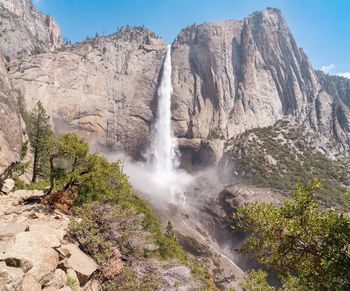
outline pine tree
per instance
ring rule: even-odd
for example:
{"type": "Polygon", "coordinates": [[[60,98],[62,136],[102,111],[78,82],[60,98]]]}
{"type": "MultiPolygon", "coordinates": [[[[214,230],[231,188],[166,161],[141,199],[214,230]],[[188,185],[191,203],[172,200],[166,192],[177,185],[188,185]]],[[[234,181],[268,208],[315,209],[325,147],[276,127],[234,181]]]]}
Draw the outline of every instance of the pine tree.
{"type": "Polygon", "coordinates": [[[173,232],[173,227],[169,219],[166,231],[165,236],[166,237],[173,239],[175,241],[176,241],[176,237],[174,231],[173,232]]]}
{"type": "Polygon", "coordinates": [[[48,166],[49,158],[47,150],[47,140],[53,135],[49,121],[49,117],[46,113],[45,109],[39,100],[30,115],[30,120],[29,125],[27,129],[34,156],[33,171],[32,182],[35,182],[38,176],[41,177],[45,177],[48,172],[48,166]]]}

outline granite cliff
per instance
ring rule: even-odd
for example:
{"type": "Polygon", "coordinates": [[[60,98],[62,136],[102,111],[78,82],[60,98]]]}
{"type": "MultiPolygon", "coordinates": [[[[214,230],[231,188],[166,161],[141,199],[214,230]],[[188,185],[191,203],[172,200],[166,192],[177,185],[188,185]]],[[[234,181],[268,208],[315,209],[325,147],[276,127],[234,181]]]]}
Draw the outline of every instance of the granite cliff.
{"type": "Polygon", "coordinates": [[[61,37],[60,30],[55,20],[49,15],[47,15],[37,10],[29,0],[8,0],[4,1],[0,1],[0,47],[7,60],[9,60],[19,55],[36,54],[44,51],[51,50],[61,47],[63,44],[61,37]]]}
{"type": "Polygon", "coordinates": [[[2,54],[0,52],[0,184],[4,178],[5,179],[14,164],[15,163],[20,160],[22,137],[22,129],[23,123],[20,116],[18,105],[16,99],[17,94],[13,90],[8,74],[8,65],[2,54]]]}
{"type": "MultiPolygon", "coordinates": [[[[280,10],[269,8],[252,14],[241,21],[229,20],[190,26],[182,30],[172,44],[173,87],[172,106],[172,126],[184,157],[183,167],[189,167],[193,164],[206,164],[218,161],[222,157],[224,141],[250,128],[268,126],[285,117],[299,124],[305,124],[310,131],[318,132],[322,141],[337,140],[344,150],[349,148],[350,141],[349,122],[349,96],[345,78],[334,78],[314,71],[306,55],[297,45],[280,10]]],[[[20,88],[30,109],[39,99],[46,106],[57,132],[72,130],[112,150],[122,150],[139,159],[148,139],[157,101],[156,90],[166,47],[165,42],[145,28],[134,28],[126,27],[112,35],[91,39],[54,51],[18,59],[11,62],[10,73],[15,88],[20,88]]]]}
{"type": "Polygon", "coordinates": [[[340,77],[331,77],[314,71],[306,55],[297,45],[280,10],[270,8],[254,13],[242,21],[230,20],[200,25],[193,25],[182,30],[173,43],[173,125],[177,136],[188,139],[183,143],[198,143],[197,139],[206,140],[225,140],[251,128],[270,126],[280,119],[286,117],[300,124],[305,124],[307,128],[318,133],[324,141],[335,139],[341,143],[344,149],[348,149],[350,142],[349,122],[350,114],[349,107],[348,80],[340,77]]]}
{"type": "Polygon", "coordinates": [[[155,108],[157,83],[166,46],[165,42],[143,27],[132,28],[126,27],[112,35],[89,40],[66,47],[59,51],[49,52],[16,60],[11,63],[11,73],[14,86],[20,89],[25,98],[28,107],[32,108],[38,100],[41,100],[50,116],[56,132],[75,131],[92,142],[97,142],[99,146],[106,147],[112,150],[120,150],[124,148],[131,155],[135,157],[139,155],[141,146],[148,136],[155,108]]]}

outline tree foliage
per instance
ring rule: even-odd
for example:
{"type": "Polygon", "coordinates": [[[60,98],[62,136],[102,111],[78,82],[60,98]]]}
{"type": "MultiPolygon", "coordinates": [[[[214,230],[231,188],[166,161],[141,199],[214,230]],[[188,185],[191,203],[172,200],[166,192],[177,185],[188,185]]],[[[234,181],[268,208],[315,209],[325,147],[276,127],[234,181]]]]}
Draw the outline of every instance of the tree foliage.
{"type": "Polygon", "coordinates": [[[250,253],[261,264],[279,273],[281,280],[285,286],[293,286],[294,290],[350,290],[350,219],[348,215],[337,213],[333,210],[324,211],[319,209],[319,204],[314,200],[315,192],[321,186],[316,178],[314,181],[303,186],[297,186],[293,199],[285,201],[283,206],[277,206],[271,203],[247,203],[236,215],[239,221],[238,227],[251,234],[244,246],[238,251],[250,253]]]}
{"type": "Polygon", "coordinates": [[[49,121],[49,117],[46,113],[45,109],[39,100],[31,113],[29,117],[27,125],[27,129],[32,149],[34,156],[33,171],[32,182],[36,182],[37,177],[46,177],[48,173],[49,160],[48,157],[48,141],[53,135],[49,121]]]}
{"type": "Polygon", "coordinates": [[[176,236],[174,232],[173,227],[169,219],[167,226],[165,234],[165,238],[166,237],[170,238],[176,241],[176,236]]]}
{"type": "Polygon", "coordinates": [[[266,279],[268,274],[259,269],[258,271],[249,271],[244,281],[239,284],[241,288],[245,291],[250,291],[254,290],[255,291],[275,291],[275,288],[269,285],[266,281],[266,279]]]}

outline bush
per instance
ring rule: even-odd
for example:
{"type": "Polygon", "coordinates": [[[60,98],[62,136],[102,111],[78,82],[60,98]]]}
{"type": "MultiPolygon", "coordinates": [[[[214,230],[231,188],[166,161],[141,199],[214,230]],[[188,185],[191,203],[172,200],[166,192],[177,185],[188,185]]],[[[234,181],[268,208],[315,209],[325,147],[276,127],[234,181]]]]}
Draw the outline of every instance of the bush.
{"type": "Polygon", "coordinates": [[[158,290],[161,282],[161,276],[158,274],[147,274],[141,277],[134,271],[127,267],[124,267],[119,274],[117,274],[103,284],[103,290],[110,291],[118,290],[123,291],[135,290],[136,291],[149,291],[158,290]]]}
{"type": "Polygon", "coordinates": [[[248,253],[269,269],[279,273],[281,279],[285,286],[293,286],[298,288],[286,289],[287,290],[350,290],[350,220],[349,216],[337,213],[333,210],[324,211],[319,209],[319,205],[315,200],[316,194],[321,185],[316,178],[314,181],[296,189],[292,200],[285,200],[283,206],[276,206],[271,203],[246,203],[244,207],[238,210],[236,218],[240,219],[237,227],[252,234],[245,242],[244,246],[239,251],[248,253]]]}

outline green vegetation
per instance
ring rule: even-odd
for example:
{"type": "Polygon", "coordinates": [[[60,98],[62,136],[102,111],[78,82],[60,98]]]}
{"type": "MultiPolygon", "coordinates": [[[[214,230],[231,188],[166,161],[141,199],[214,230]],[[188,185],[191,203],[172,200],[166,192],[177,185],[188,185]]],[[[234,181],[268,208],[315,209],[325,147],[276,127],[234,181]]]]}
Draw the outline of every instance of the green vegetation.
{"type": "MultiPolygon", "coordinates": [[[[214,285],[207,273],[194,259],[190,259],[177,241],[170,221],[164,235],[158,220],[148,205],[134,193],[126,175],[122,173],[120,161],[110,163],[106,158],[100,156],[96,153],[90,153],[88,144],[75,134],[67,133],[60,137],[54,137],[49,126],[49,118],[39,101],[31,114],[26,111],[23,96],[19,93],[18,101],[23,119],[26,121],[30,144],[34,154],[33,182],[29,185],[25,185],[18,177],[15,178],[16,188],[35,189],[43,189],[50,186],[46,198],[61,196],[65,198],[58,203],[71,203],[74,199],[75,213],[81,220],[73,219],[69,226],[69,237],[79,242],[81,248],[98,262],[102,269],[99,274],[106,290],[114,290],[112,286],[118,285],[118,290],[154,290],[160,281],[157,272],[145,272],[141,274],[132,270],[132,266],[128,265],[123,268],[121,272],[110,270],[106,273],[103,268],[109,264],[113,266],[117,249],[124,255],[143,260],[151,257],[157,260],[168,260],[172,265],[185,264],[190,268],[193,276],[200,280],[203,286],[214,285]]],[[[22,146],[23,158],[28,150],[28,142],[22,146]]]]}
{"type": "Polygon", "coordinates": [[[226,146],[230,148],[230,152],[235,172],[246,181],[255,185],[279,190],[281,192],[290,193],[294,188],[296,183],[303,184],[315,177],[319,178],[326,186],[318,192],[317,198],[328,206],[336,206],[340,209],[344,210],[346,195],[344,195],[346,188],[350,186],[349,168],[344,159],[332,160],[325,155],[316,151],[314,147],[316,136],[307,131],[301,126],[292,127],[287,121],[281,121],[274,126],[250,130],[229,141],[226,146]]]}
{"type": "MultiPolygon", "coordinates": [[[[61,179],[54,179],[67,190],[76,189],[78,194],[74,197],[77,206],[76,213],[81,220],[73,220],[69,226],[70,236],[79,242],[82,249],[89,254],[101,265],[106,264],[113,259],[114,251],[116,246],[123,254],[141,259],[153,256],[161,260],[175,259],[179,263],[188,265],[191,269],[193,275],[202,280],[203,284],[207,284],[206,272],[194,259],[190,259],[186,253],[177,242],[170,221],[164,236],[158,220],[148,205],[134,193],[126,175],[121,172],[120,161],[110,163],[104,158],[95,154],[89,154],[89,148],[83,139],[79,139],[75,134],[68,133],[56,140],[52,155],[53,165],[52,171],[57,173],[57,169],[61,169],[61,179]],[[129,243],[136,234],[138,241],[137,245],[129,243]]],[[[152,287],[153,282],[158,282],[155,278],[156,274],[147,274],[147,277],[140,278],[133,283],[142,286],[147,281],[152,287]]],[[[123,276],[118,277],[106,278],[105,283],[115,280],[119,282],[123,276]]],[[[149,290],[147,289],[133,289],[137,290],[149,290]]]]}
{"type": "Polygon", "coordinates": [[[176,240],[176,238],[175,234],[173,230],[173,227],[170,221],[169,219],[166,230],[165,237],[167,237],[171,239],[176,240]]]}
{"type": "MultiPolygon", "coordinates": [[[[238,228],[251,233],[244,246],[238,251],[249,253],[261,264],[278,273],[284,290],[350,290],[350,215],[339,214],[332,210],[325,211],[320,209],[315,199],[315,195],[321,186],[316,178],[314,181],[296,189],[293,200],[285,200],[283,207],[272,204],[260,203],[246,203],[244,207],[237,212],[236,217],[239,221],[238,228]]],[[[265,275],[259,272],[251,275],[246,282],[246,286],[252,286],[256,283],[263,284],[265,275]]]]}
{"type": "Polygon", "coordinates": [[[258,271],[252,270],[247,273],[247,276],[244,281],[239,284],[241,288],[245,291],[253,291],[251,290],[258,291],[275,291],[275,288],[269,285],[266,281],[268,274],[259,269],[258,271]]]}
{"type": "Polygon", "coordinates": [[[127,267],[124,267],[119,274],[113,276],[113,278],[107,281],[103,285],[103,290],[110,291],[118,290],[122,291],[135,290],[149,291],[158,290],[161,282],[161,277],[159,274],[145,275],[140,278],[135,271],[127,267]]]}
{"type": "Polygon", "coordinates": [[[36,182],[37,176],[43,177],[47,177],[48,167],[48,147],[47,142],[53,135],[49,121],[49,117],[46,113],[45,109],[39,100],[36,105],[31,114],[30,122],[27,126],[27,129],[30,141],[31,146],[33,150],[34,157],[32,182],[36,182]]]}
{"type": "Polygon", "coordinates": [[[78,285],[77,281],[73,278],[69,276],[67,276],[67,284],[69,288],[70,286],[71,290],[75,291],[78,290],[79,285],[78,285]]]}

